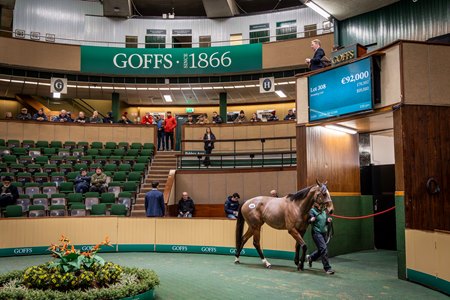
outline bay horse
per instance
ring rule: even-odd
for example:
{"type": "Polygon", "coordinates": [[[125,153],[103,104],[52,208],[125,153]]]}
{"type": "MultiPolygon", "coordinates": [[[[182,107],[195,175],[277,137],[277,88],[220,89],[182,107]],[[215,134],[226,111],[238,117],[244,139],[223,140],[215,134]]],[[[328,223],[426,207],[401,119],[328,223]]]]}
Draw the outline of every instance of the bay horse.
{"type": "Polygon", "coordinates": [[[303,270],[307,246],[303,238],[308,226],[308,214],[315,202],[322,209],[327,209],[330,214],[333,209],[333,204],[326,183],[321,183],[316,179],[317,184],[305,188],[293,194],[289,194],[285,197],[279,198],[264,196],[260,196],[249,199],[239,207],[239,212],[236,227],[236,246],[235,263],[240,263],[239,258],[242,249],[249,238],[253,236],[253,244],[266,267],[270,269],[271,265],[264,256],[260,246],[260,233],[262,225],[266,223],[273,228],[280,230],[286,230],[296,241],[294,262],[297,266],[297,270],[303,270]],[[243,236],[243,232],[245,221],[249,227],[246,233],[243,236]],[[300,246],[302,249],[302,255],[300,260],[299,258],[300,246]]]}

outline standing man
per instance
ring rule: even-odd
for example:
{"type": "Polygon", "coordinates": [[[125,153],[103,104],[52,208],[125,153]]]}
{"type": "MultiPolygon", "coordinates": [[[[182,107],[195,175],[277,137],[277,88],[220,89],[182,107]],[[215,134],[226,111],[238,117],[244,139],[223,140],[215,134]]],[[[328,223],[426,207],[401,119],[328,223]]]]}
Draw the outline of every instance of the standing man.
{"type": "Polygon", "coordinates": [[[312,263],[320,258],[322,262],[324,270],[326,274],[331,275],[335,273],[331,267],[328,260],[328,253],[326,241],[327,237],[327,224],[332,222],[332,220],[327,214],[327,209],[323,210],[315,203],[314,206],[309,213],[309,218],[308,222],[312,225],[312,237],[315,244],[318,249],[311,254],[306,256],[306,260],[308,261],[309,267],[312,267],[312,263]]]}
{"type": "Polygon", "coordinates": [[[163,217],[165,214],[165,206],[163,193],[157,189],[159,182],[157,181],[153,181],[152,184],[152,189],[148,192],[146,193],[145,198],[145,209],[147,217],[163,217]]]}
{"type": "Polygon", "coordinates": [[[165,124],[164,129],[165,135],[166,149],[167,151],[172,150],[174,150],[174,132],[177,125],[177,122],[175,118],[171,115],[171,111],[166,112],[167,116],[165,120],[165,124]],[[170,149],[169,146],[169,139],[170,141],[170,149]]]}
{"type": "Polygon", "coordinates": [[[239,201],[240,197],[238,193],[234,193],[232,196],[228,196],[228,197],[225,203],[225,212],[227,216],[227,218],[232,219],[237,219],[239,208],[239,201]]]}
{"type": "Polygon", "coordinates": [[[324,68],[324,66],[321,60],[325,55],[325,51],[321,48],[321,44],[319,39],[314,39],[311,43],[311,48],[314,52],[314,54],[312,58],[306,58],[305,61],[308,65],[311,71],[313,71],[319,69],[324,68]]]}

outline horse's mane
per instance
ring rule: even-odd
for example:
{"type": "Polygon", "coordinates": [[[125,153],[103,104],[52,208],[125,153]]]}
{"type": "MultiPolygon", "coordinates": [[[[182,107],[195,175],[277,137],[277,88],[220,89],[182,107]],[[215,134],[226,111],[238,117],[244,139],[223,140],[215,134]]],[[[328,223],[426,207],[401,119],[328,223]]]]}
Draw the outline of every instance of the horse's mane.
{"type": "Polygon", "coordinates": [[[292,201],[301,200],[305,198],[310,191],[314,186],[313,184],[312,186],[306,187],[299,191],[294,194],[288,194],[287,197],[292,201]]]}

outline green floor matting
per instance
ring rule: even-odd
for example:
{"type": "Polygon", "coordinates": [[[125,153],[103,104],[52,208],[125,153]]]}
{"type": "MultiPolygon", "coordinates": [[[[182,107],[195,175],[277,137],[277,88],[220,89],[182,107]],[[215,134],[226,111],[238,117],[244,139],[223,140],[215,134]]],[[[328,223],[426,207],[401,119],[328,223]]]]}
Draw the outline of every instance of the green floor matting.
{"type": "MultiPolygon", "coordinates": [[[[269,260],[273,265],[273,269],[265,269],[259,258],[251,257],[241,257],[242,264],[235,266],[233,256],[192,254],[146,253],[105,253],[100,255],[106,259],[123,265],[154,269],[160,277],[161,285],[156,290],[156,299],[296,299],[436,299],[449,299],[445,295],[427,288],[420,285],[397,279],[397,273],[396,252],[388,251],[364,251],[335,257],[330,259],[331,264],[336,271],[336,275],[325,275],[321,267],[321,263],[314,263],[312,270],[307,267],[304,272],[298,272],[292,261],[276,259],[269,260]]],[[[49,260],[50,256],[24,256],[22,257],[6,257],[0,258],[0,272],[21,269],[31,265],[43,263],[49,260]]]]}

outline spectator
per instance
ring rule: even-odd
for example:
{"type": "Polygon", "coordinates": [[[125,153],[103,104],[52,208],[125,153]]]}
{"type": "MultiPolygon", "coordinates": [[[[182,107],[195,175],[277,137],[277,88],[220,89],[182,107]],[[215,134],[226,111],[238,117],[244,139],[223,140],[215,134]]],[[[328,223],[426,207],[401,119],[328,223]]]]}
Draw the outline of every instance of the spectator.
{"type": "Polygon", "coordinates": [[[209,124],[209,120],[206,118],[204,114],[201,114],[198,118],[197,122],[195,123],[199,125],[209,124]]]}
{"type": "Polygon", "coordinates": [[[190,125],[196,124],[195,123],[195,122],[192,115],[188,115],[187,122],[186,120],[185,124],[190,125]]]}
{"type": "Polygon", "coordinates": [[[112,112],[108,112],[107,115],[108,116],[103,119],[103,123],[108,123],[113,124],[114,122],[114,118],[112,112]]]}
{"type": "Polygon", "coordinates": [[[44,112],[44,109],[42,108],[41,107],[35,115],[34,113],[33,120],[42,122],[44,121],[48,121],[48,119],[44,112]]]}
{"type": "Polygon", "coordinates": [[[228,196],[228,197],[225,203],[225,212],[228,218],[231,219],[236,219],[238,215],[239,205],[239,201],[240,197],[238,193],[234,193],[232,196],[228,196]]]}
{"type": "Polygon", "coordinates": [[[101,117],[99,116],[98,111],[93,111],[93,115],[92,116],[89,120],[90,123],[97,123],[95,124],[103,123],[103,121],[101,117]]]}
{"type": "Polygon", "coordinates": [[[71,112],[69,111],[68,110],[67,115],[70,120],[70,122],[74,122],[74,120],[71,116],[71,112]]]}
{"type": "Polygon", "coordinates": [[[153,181],[152,184],[152,189],[148,192],[146,193],[145,198],[145,209],[147,217],[163,217],[165,214],[165,210],[164,197],[162,192],[157,189],[159,182],[157,181],[153,181]]]}
{"type": "Polygon", "coordinates": [[[194,201],[190,198],[187,192],[183,192],[182,194],[182,198],[179,200],[178,207],[179,212],[178,217],[191,218],[193,216],[195,209],[194,201]]]}
{"type": "Polygon", "coordinates": [[[294,114],[292,109],[289,109],[288,112],[289,113],[285,116],[284,120],[296,120],[296,115],[294,114]]]}
{"type": "Polygon", "coordinates": [[[121,121],[120,119],[118,123],[123,124],[133,124],[133,123],[128,117],[128,113],[126,112],[125,111],[121,117],[121,121]]]}
{"type": "Polygon", "coordinates": [[[248,121],[243,110],[241,110],[238,116],[234,121],[234,123],[243,123],[248,121]]]}
{"type": "Polygon", "coordinates": [[[72,120],[68,114],[67,113],[65,109],[61,110],[60,114],[53,119],[54,122],[72,122],[72,120]]]}
{"type": "Polygon", "coordinates": [[[107,191],[107,187],[108,187],[106,182],[107,180],[107,175],[102,172],[102,168],[101,167],[97,167],[95,172],[91,177],[91,184],[90,191],[93,192],[97,192],[102,193],[107,191]]]}
{"type": "Polygon", "coordinates": [[[91,182],[91,176],[90,178],[87,174],[87,171],[83,169],[80,170],[80,175],[78,175],[75,179],[75,192],[84,194],[85,193],[89,191],[89,186],[91,182]]]}
{"type": "Polygon", "coordinates": [[[12,185],[11,186],[12,178],[8,176],[4,176],[2,185],[0,188],[0,208],[4,208],[9,205],[15,205],[17,200],[19,197],[18,188],[12,185]]]}
{"type": "Polygon", "coordinates": [[[314,52],[313,58],[306,58],[305,61],[308,65],[311,71],[317,70],[325,67],[323,63],[322,64],[322,59],[325,55],[325,51],[321,48],[321,44],[319,39],[314,39],[311,43],[311,48],[314,52]]]}
{"type": "Polygon", "coordinates": [[[151,112],[146,112],[146,115],[142,118],[141,123],[141,124],[145,124],[148,125],[153,124],[153,118],[150,113],[151,112]]]}
{"type": "MultiPolygon", "coordinates": [[[[216,138],[212,131],[210,127],[207,128],[203,138],[204,142],[204,146],[205,154],[207,154],[207,155],[212,153],[212,149],[214,149],[214,143],[216,139],[216,138]]],[[[209,156],[205,156],[205,158],[203,163],[206,167],[207,166],[211,165],[209,156]]]]}
{"type": "Polygon", "coordinates": [[[268,122],[273,121],[277,121],[279,120],[277,116],[276,115],[276,111],[274,111],[267,117],[267,120],[268,122]]]}
{"type": "Polygon", "coordinates": [[[176,119],[172,116],[170,111],[167,112],[167,117],[165,121],[164,131],[165,133],[165,144],[166,151],[173,150],[174,150],[174,132],[177,125],[176,119]],[[170,149],[169,146],[169,140],[170,142],[170,149]]]}
{"type": "Polygon", "coordinates": [[[261,119],[256,115],[258,114],[254,113],[253,112],[252,117],[249,121],[252,122],[261,122],[261,119]]]}
{"type": "Polygon", "coordinates": [[[212,123],[219,124],[223,123],[222,118],[218,115],[216,111],[213,112],[212,123]]]}
{"type": "Polygon", "coordinates": [[[76,123],[80,123],[84,124],[85,123],[89,123],[89,118],[86,117],[84,113],[85,112],[80,111],[78,117],[75,121],[76,123]]]}
{"type": "Polygon", "coordinates": [[[278,198],[279,197],[277,191],[275,190],[271,190],[270,192],[270,196],[273,197],[278,198]]]}
{"type": "Polygon", "coordinates": [[[5,115],[5,119],[8,120],[12,120],[13,118],[12,112],[6,112],[5,115]]]}
{"type": "Polygon", "coordinates": [[[32,120],[32,118],[30,114],[28,112],[27,108],[23,107],[21,110],[21,111],[16,117],[17,120],[32,120]]]}
{"type": "Polygon", "coordinates": [[[157,147],[158,151],[164,151],[165,149],[165,131],[164,133],[165,122],[162,118],[158,116],[157,125],[157,147]]]}

